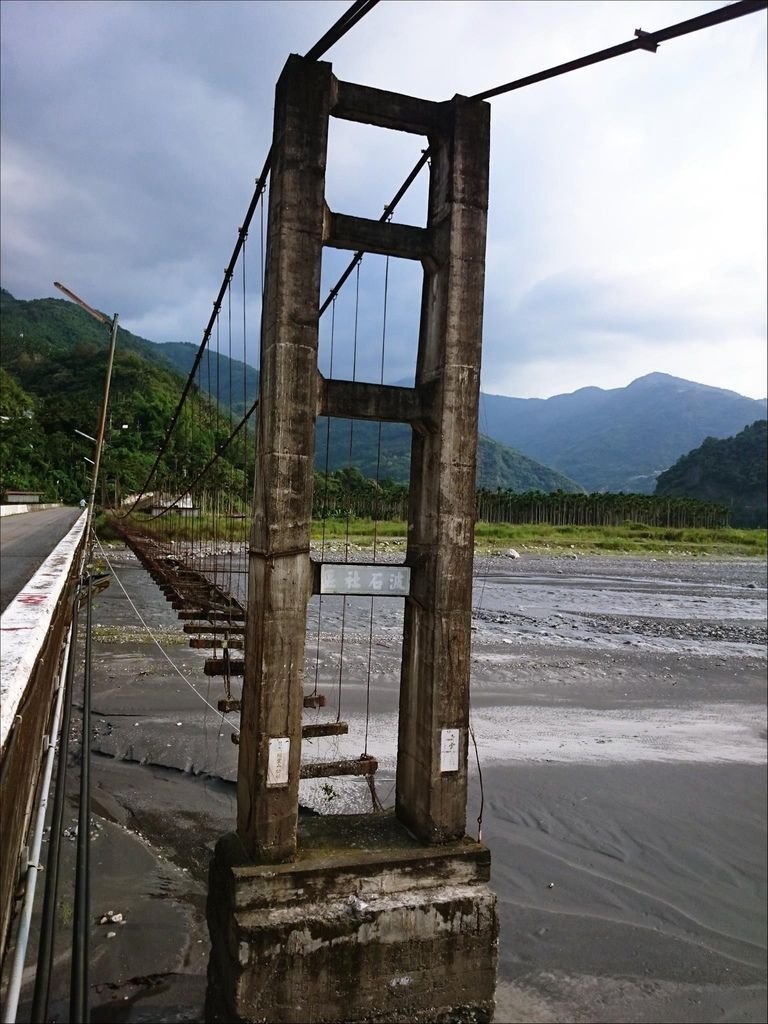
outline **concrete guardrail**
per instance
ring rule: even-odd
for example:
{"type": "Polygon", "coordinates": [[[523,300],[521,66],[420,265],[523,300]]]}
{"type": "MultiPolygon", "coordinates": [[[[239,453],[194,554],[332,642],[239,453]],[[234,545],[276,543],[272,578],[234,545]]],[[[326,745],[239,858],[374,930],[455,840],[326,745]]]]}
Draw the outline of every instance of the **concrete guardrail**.
{"type": "Polygon", "coordinates": [[[62,503],[53,503],[41,504],[38,503],[34,504],[10,504],[0,505],[0,517],[38,510],[42,510],[62,507],[62,503]]]}
{"type": "Polygon", "coordinates": [[[2,811],[2,828],[0,832],[0,951],[4,949],[19,875],[21,853],[33,805],[43,753],[43,737],[47,735],[49,722],[54,703],[54,690],[63,645],[71,620],[75,581],[87,518],[85,511],[69,532],[0,616],[0,807],[2,811]]]}

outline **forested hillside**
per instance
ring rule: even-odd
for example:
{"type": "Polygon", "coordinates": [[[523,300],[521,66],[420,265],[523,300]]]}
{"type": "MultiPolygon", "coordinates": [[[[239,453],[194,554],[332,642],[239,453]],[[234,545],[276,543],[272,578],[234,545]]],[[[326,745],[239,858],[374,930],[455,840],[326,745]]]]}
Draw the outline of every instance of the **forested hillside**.
{"type": "Polygon", "coordinates": [[[481,424],[485,433],[579,482],[588,491],[653,493],[658,475],[707,437],[728,437],[766,414],[766,402],[661,373],[651,373],[632,382],[626,388],[606,389],[591,387],[545,399],[523,399],[485,394],[481,396],[481,424]]]}
{"type": "Polygon", "coordinates": [[[683,456],[668,470],[659,477],[655,494],[661,496],[690,497],[705,501],[717,502],[730,508],[730,525],[745,527],[765,527],[768,523],[768,421],[760,419],[733,437],[723,439],[707,438],[701,446],[683,456]]]}
{"type": "MultiPolygon", "coordinates": [[[[3,464],[1,488],[43,487],[47,497],[76,501],[87,487],[88,467],[83,457],[92,455],[88,441],[75,434],[75,429],[94,434],[98,419],[106,362],[108,330],[66,299],[19,301],[4,289],[0,295],[1,362],[10,380],[4,386],[0,442],[9,455],[3,464]],[[23,415],[5,410],[6,393],[9,409],[24,406],[23,415]]],[[[112,383],[110,443],[103,460],[109,496],[130,493],[142,484],[155,456],[198,348],[190,343],[159,345],[120,329],[112,383]]],[[[213,398],[212,405],[198,400],[187,416],[188,425],[169,450],[168,472],[192,474],[204,454],[228,436],[232,423],[237,423],[255,399],[259,372],[237,360],[206,355],[201,362],[201,388],[213,398]]],[[[336,420],[331,433],[330,469],[352,465],[367,476],[407,483],[410,457],[410,431],[406,427],[384,423],[380,447],[377,424],[356,422],[353,428],[353,447],[350,459],[349,422],[336,420]]],[[[488,438],[481,438],[478,456],[478,486],[516,490],[577,491],[582,489],[571,480],[488,438]]],[[[325,424],[318,422],[316,465],[325,469],[325,424]]]]}
{"type": "MultiPolygon", "coordinates": [[[[92,443],[75,432],[96,433],[105,379],[109,332],[76,306],[57,299],[21,304],[3,291],[0,327],[2,370],[0,400],[1,489],[42,488],[46,499],[73,502],[86,495],[91,471],[86,459],[93,456],[92,443]]],[[[178,401],[184,381],[165,360],[151,352],[157,347],[120,329],[113,370],[109,425],[103,460],[104,487],[108,497],[133,492],[142,485],[152,465],[178,401]]],[[[171,442],[158,484],[176,484],[169,477],[191,477],[204,465],[216,445],[228,435],[228,424],[209,401],[194,396],[181,420],[181,429],[171,442]]],[[[242,472],[224,458],[219,475],[238,493],[243,493],[242,472]]]]}
{"type": "MultiPolygon", "coordinates": [[[[321,417],[318,421],[316,445],[316,465],[320,470],[326,467],[326,447],[329,451],[328,468],[332,471],[348,466],[354,467],[366,477],[391,480],[398,483],[408,483],[410,468],[410,429],[404,425],[388,423],[381,424],[381,437],[379,441],[379,424],[366,421],[332,420],[329,432],[327,419],[321,417]]],[[[517,491],[580,492],[584,489],[572,480],[506,446],[480,434],[478,442],[477,484],[479,488],[494,489],[499,488],[517,491]]]]}

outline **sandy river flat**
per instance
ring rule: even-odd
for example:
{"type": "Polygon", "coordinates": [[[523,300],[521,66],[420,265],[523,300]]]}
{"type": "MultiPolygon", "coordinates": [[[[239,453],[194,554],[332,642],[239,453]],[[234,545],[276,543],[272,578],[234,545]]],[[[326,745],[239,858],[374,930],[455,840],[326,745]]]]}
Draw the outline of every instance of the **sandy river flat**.
{"type": "MultiPolygon", "coordinates": [[[[519,559],[477,558],[473,624],[472,721],[482,769],[482,838],[492,851],[492,885],[499,898],[501,937],[496,1021],[766,1021],[766,564],[755,560],[600,558],[525,555],[519,559]]],[[[205,871],[215,837],[234,828],[237,749],[229,740],[238,716],[225,724],[210,707],[223,695],[222,681],[202,675],[203,653],[187,648],[173,612],[130,553],[115,547],[114,570],[149,626],[163,635],[165,654],[140,634],[134,611],[116,582],[98,600],[94,686],[96,857],[93,910],[121,909],[129,922],[109,940],[104,927],[94,929],[93,1021],[200,1021],[207,947],[204,911],[205,871]]],[[[379,758],[377,790],[384,802],[392,804],[402,610],[398,602],[351,600],[345,611],[346,638],[340,651],[341,598],[327,598],[310,609],[307,681],[329,697],[318,719],[340,716],[350,724],[349,736],[305,744],[306,759],[360,754],[365,744],[365,702],[370,703],[367,750],[379,758]],[[368,647],[374,650],[369,683],[368,647]]],[[[316,810],[368,810],[369,797],[363,780],[334,782],[331,793],[319,783],[302,783],[302,801],[316,810]]],[[[477,835],[481,796],[477,766],[472,763],[467,832],[477,835]]]]}

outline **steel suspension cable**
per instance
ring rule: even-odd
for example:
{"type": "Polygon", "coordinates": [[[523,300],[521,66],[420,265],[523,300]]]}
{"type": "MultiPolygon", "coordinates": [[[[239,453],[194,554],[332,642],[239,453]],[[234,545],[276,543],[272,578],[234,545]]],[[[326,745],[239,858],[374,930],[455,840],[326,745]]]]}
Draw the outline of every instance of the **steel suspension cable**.
{"type": "MultiPolygon", "coordinates": [[[[368,654],[366,681],[366,702],[364,748],[364,754],[368,755],[368,746],[370,711],[370,697],[372,666],[372,645],[375,597],[371,596],[370,605],[368,654]]],[[[373,563],[377,563],[378,518],[380,503],[380,474],[382,443],[382,421],[378,420],[378,425],[376,475],[375,480],[376,488],[374,499],[373,563]]],[[[390,257],[386,256],[385,268],[382,333],[379,384],[383,386],[384,378],[388,301],[389,277],[389,265],[390,257]]]]}
{"type": "MultiPolygon", "coordinates": [[[[623,44],[602,50],[595,53],[472,95],[469,100],[489,99],[554,77],[640,49],[654,51],[659,43],[676,38],[768,8],[768,0],[740,0],[738,2],[697,17],[654,32],[641,32],[638,37],[623,44]]],[[[379,221],[384,222],[389,219],[430,158],[430,149],[425,149],[417,162],[393,198],[384,209],[379,221]]],[[[320,317],[325,313],[364,255],[364,251],[357,251],[345,270],[329,292],[319,311],[320,317]]],[[[142,496],[157,466],[150,473],[137,499],[125,515],[131,512],[142,496]]],[[[259,182],[263,184],[269,169],[270,154],[259,182]]],[[[240,429],[255,408],[255,403],[237,427],[236,431],[240,429]]],[[[252,213],[245,220],[250,223],[252,213]]],[[[208,339],[204,337],[203,347],[208,339]]],[[[262,224],[262,248],[263,244],[263,228],[262,224]]]]}
{"type": "Polygon", "coordinates": [[[635,30],[636,38],[576,59],[475,94],[469,100],[486,100],[534,84],[638,50],[655,52],[660,43],[766,9],[768,5],[768,0],[738,0],[740,1],[657,31],[646,32],[640,29],[635,30]]]}
{"type": "MultiPolygon", "coordinates": [[[[343,595],[342,600],[341,633],[339,657],[337,709],[337,721],[341,721],[342,692],[346,622],[347,597],[343,595]]],[[[358,262],[357,270],[354,315],[352,380],[356,380],[357,352],[359,313],[360,270],[358,262]]],[[[344,561],[348,563],[349,559],[350,530],[350,517],[349,504],[347,501],[345,532],[345,544],[344,561]]],[[[349,451],[348,460],[351,468],[353,449],[353,436],[354,420],[350,418],[349,451]]]]}
{"type": "MultiPolygon", "coordinates": [[[[768,8],[768,0],[740,0],[735,3],[708,13],[653,32],[636,31],[636,38],[626,42],[480,92],[468,97],[469,101],[486,100],[595,64],[638,50],[655,51],[660,43],[757,12],[768,8]]],[[[429,159],[430,150],[426,149],[379,219],[381,223],[389,219],[397,206],[429,159]]],[[[362,257],[364,252],[357,251],[320,308],[321,316],[338,293],[362,257]]]]}
{"type": "MultiPolygon", "coordinates": [[[[190,391],[194,377],[201,360],[220,310],[253,217],[264,190],[271,167],[272,151],[270,146],[241,227],[238,228],[238,236],[210,317],[178,403],[157,456],[135,500],[122,518],[130,514],[143,496],[158,467],[167,447],[185,401],[190,391]]],[[[322,56],[376,6],[379,0],[357,0],[351,6],[306,54],[307,59],[317,60],[322,56]]]]}
{"type": "MultiPolygon", "coordinates": [[[[328,512],[329,459],[330,453],[330,427],[331,417],[326,415],[326,427],[324,469],[324,484],[321,533],[321,564],[324,560],[326,545],[326,528],[328,512]]],[[[315,675],[313,695],[317,695],[319,673],[323,595],[320,593],[318,603],[317,635],[316,642],[315,675]]],[[[332,305],[330,336],[329,380],[333,378],[333,371],[335,336],[335,300],[332,305]]]]}

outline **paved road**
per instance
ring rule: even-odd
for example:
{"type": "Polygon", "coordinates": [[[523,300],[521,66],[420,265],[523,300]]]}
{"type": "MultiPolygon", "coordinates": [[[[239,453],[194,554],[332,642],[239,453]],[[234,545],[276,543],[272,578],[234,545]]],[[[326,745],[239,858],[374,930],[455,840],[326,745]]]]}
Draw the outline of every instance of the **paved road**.
{"type": "Polygon", "coordinates": [[[78,508],[63,507],[55,509],[36,511],[0,517],[0,613],[4,610],[61,540],[69,531],[81,513],[78,508]]]}

